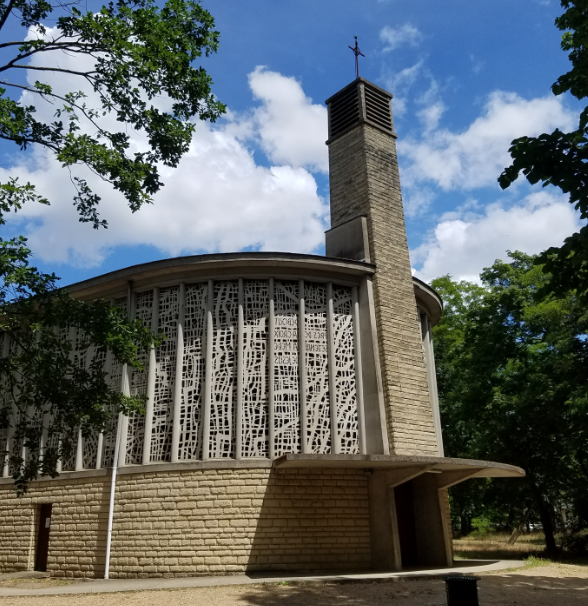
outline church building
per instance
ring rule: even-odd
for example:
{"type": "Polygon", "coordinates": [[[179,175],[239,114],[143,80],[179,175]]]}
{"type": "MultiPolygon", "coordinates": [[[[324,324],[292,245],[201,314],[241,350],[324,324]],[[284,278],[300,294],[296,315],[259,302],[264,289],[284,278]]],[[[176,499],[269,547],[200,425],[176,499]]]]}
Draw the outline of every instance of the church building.
{"type": "MultiPolygon", "coordinates": [[[[113,388],[148,396],[145,414],[119,418],[108,433],[80,439],[72,459],[61,461],[59,477],[32,482],[26,496],[15,497],[8,457],[0,465],[0,572],[45,569],[57,577],[103,577],[108,553],[111,578],[140,578],[262,572],[389,571],[413,567],[448,567],[453,561],[447,488],[474,477],[522,477],[522,469],[503,464],[444,456],[431,333],[442,312],[442,301],[432,288],[412,276],[405,228],[391,105],[392,94],[359,77],[328,100],[331,227],[326,234],[326,256],[261,252],[201,255],[161,260],[112,272],[68,287],[71,294],[81,300],[108,299],[168,338],[145,357],[142,371],[119,366],[107,354],[104,364],[113,388]],[[114,466],[117,470],[112,509],[110,498],[114,466]],[[111,544],[107,546],[109,518],[112,522],[111,544]]],[[[0,452],[20,447],[7,432],[0,440],[0,452]]]]}

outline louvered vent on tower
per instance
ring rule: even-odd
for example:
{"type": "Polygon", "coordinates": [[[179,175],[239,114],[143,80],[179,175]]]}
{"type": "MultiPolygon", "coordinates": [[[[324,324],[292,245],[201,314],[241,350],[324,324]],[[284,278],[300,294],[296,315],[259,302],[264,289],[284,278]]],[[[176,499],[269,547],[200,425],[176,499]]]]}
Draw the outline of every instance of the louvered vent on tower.
{"type": "Polygon", "coordinates": [[[351,86],[345,88],[337,95],[333,99],[329,106],[329,139],[336,137],[361,120],[360,106],[357,86],[351,86]]]}
{"type": "Polygon", "coordinates": [[[368,86],[364,86],[366,115],[367,120],[376,124],[387,131],[392,132],[392,123],[391,114],[390,97],[379,90],[368,86]]]}
{"type": "Polygon", "coordinates": [[[329,142],[345,133],[358,124],[365,122],[394,136],[390,101],[392,95],[362,78],[359,78],[326,101],[329,112],[329,142]]]}

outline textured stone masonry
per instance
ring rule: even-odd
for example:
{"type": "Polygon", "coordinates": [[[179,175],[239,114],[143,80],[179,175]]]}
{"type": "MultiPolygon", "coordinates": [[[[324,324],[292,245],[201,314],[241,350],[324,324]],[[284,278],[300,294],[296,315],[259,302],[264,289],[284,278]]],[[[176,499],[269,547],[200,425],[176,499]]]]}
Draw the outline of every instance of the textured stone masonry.
{"type": "Polygon", "coordinates": [[[332,142],[329,147],[331,226],[335,227],[358,216],[365,215],[367,220],[371,260],[378,267],[374,279],[374,297],[386,410],[388,434],[392,454],[437,454],[438,450],[424,362],[419,322],[413,288],[406,234],[394,137],[364,123],[359,125],[332,142]]]}
{"type": "MultiPolygon", "coordinates": [[[[370,543],[367,477],[362,470],[304,470],[232,469],[138,474],[118,476],[114,519],[110,576],[116,578],[174,577],[276,570],[308,571],[342,569],[367,569],[370,565],[370,543]]],[[[26,497],[17,498],[9,485],[0,486],[0,572],[33,569],[37,506],[41,503],[53,503],[48,569],[55,577],[102,577],[104,568],[110,477],[33,482],[26,497]]]]}

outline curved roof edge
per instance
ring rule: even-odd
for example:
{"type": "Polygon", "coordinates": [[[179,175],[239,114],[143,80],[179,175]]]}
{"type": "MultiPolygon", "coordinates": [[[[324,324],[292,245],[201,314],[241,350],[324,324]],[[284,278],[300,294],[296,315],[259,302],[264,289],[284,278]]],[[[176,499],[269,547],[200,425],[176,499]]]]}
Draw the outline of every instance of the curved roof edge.
{"type": "Polygon", "coordinates": [[[437,292],[430,286],[423,281],[413,276],[412,278],[415,295],[417,302],[427,313],[434,327],[440,320],[443,308],[443,303],[441,298],[437,292]]]}
{"type": "Polygon", "coordinates": [[[208,274],[231,275],[238,271],[243,274],[242,268],[256,272],[284,270],[284,273],[323,274],[336,273],[349,276],[354,281],[360,277],[375,274],[376,266],[365,262],[307,254],[267,252],[242,252],[240,253],[222,253],[177,257],[139,264],[104,274],[64,287],[71,293],[81,298],[104,297],[109,293],[126,289],[126,285],[130,280],[139,285],[157,278],[164,280],[179,279],[188,272],[208,274]]]}
{"type": "MultiPolygon", "coordinates": [[[[149,283],[158,278],[164,281],[176,279],[180,280],[188,273],[202,273],[209,276],[216,273],[224,277],[240,272],[245,268],[251,273],[281,270],[286,274],[304,274],[327,275],[332,272],[348,276],[352,279],[372,275],[376,272],[376,266],[370,263],[340,258],[294,253],[260,252],[241,252],[239,253],[222,253],[174,257],[131,266],[110,272],[64,287],[69,292],[80,298],[91,298],[112,296],[116,293],[125,292],[127,283],[132,280],[139,287],[144,283],[149,283]]],[[[441,316],[443,305],[440,297],[428,284],[413,276],[413,283],[416,300],[429,316],[433,325],[437,324],[441,316]]]]}

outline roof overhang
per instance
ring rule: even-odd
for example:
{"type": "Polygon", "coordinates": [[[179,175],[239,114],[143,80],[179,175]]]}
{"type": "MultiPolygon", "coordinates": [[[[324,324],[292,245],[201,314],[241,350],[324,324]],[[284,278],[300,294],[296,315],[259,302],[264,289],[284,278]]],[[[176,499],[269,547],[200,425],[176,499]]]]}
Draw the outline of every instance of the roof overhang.
{"type": "Polygon", "coordinates": [[[102,275],[65,287],[74,297],[86,300],[119,296],[126,293],[127,283],[132,282],[135,291],[154,285],[163,286],[184,281],[197,281],[211,278],[218,279],[233,279],[237,277],[256,278],[267,276],[290,279],[304,277],[327,281],[335,279],[343,283],[357,284],[364,277],[373,275],[376,270],[375,265],[358,261],[320,256],[289,253],[257,252],[200,255],[172,258],[136,265],[102,275]]]}
{"type": "Polygon", "coordinates": [[[395,472],[394,477],[401,479],[396,483],[401,483],[424,473],[438,474],[438,484],[440,488],[446,488],[467,479],[477,477],[507,477],[520,478],[526,475],[524,470],[518,467],[501,463],[477,460],[441,457],[410,455],[355,455],[341,454],[337,455],[321,454],[297,454],[289,453],[274,460],[274,467],[283,469],[302,468],[322,468],[361,469],[373,471],[377,470],[395,472]]]}

